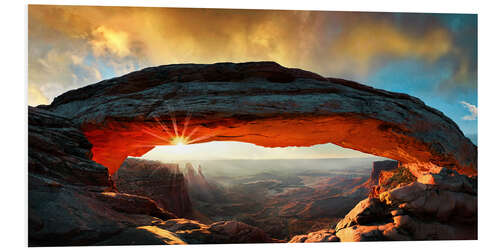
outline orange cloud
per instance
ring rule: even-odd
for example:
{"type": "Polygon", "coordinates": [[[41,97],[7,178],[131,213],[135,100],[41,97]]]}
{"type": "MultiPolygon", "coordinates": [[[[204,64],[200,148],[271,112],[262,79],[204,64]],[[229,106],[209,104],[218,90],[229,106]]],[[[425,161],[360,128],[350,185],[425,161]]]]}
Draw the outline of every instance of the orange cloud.
{"type": "MultiPolygon", "coordinates": [[[[314,32],[321,28],[318,24],[323,17],[312,12],[302,11],[274,11],[186,9],[154,8],[85,7],[67,6],[33,6],[29,7],[29,14],[34,23],[45,26],[65,36],[86,41],[95,56],[115,56],[119,58],[129,56],[147,60],[149,64],[163,64],[185,62],[194,62],[205,63],[223,61],[241,61],[274,60],[289,66],[300,67],[313,64],[309,52],[318,48],[311,47],[317,38],[314,32]],[[75,22],[74,26],[60,23],[61,19],[70,22],[75,22]]],[[[38,27],[34,24],[29,27],[29,33],[36,33],[38,27]]],[[[50,40],[45,37],[46,32],[39,32],[42,39],[50,40]]]]}
{"type": "MultiPolygon", "coordinates": [[[[172,63],[211,63],[225,61],[237,62],[271,60],[286,66],[306,69],[328,76],[361,79],[394,58],[413,58],[431,63],[445,57],[458,58],[454,69],[457,81],[470,82],[471,68],[467,63],[471,60],[455,45],[451,33],[437,22],[430,22],[416,32],[411,24],[397,26],[390,14],[308,11],[204,9],[115,7],[69,6],[48,6],[30,5],[28,34],[29,40],[29,61],[36,62],[38,57],[44,60],[55,47],[61,54],[78,52],[70,63],[52,61],[51,67],[65,71],[75,70],[67,67],[79,66],[83,74],[80,85],[88,84],[84,79],[89,79],[95,65],[86,65],[82,58],[90,55],[114,70],[117,75],[144,67],[172,63]]],[[[29,75],[34,75],[31,82],[44,85],[44,89],[60,87],[67,91],[72,84],[62,85],[47,81],[58,78],[56,70],[50,71],[40,62],[30,64],[29,75]],[[40,72],[55,74],[51,77],[43,76],[40,72]]],[[[46,91],[50,99],[56,91],[46,91]]],[[[59,82],[68,80],[59,76],[59,82]]]]}

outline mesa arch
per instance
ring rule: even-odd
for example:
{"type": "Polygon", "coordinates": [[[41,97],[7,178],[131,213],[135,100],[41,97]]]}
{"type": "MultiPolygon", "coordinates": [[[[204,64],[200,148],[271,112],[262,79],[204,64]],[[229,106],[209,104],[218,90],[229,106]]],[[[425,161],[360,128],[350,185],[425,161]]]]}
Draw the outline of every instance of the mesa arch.
{"type": "Polygon", "coordinates": [[[39,106],[67,117],[77,123],[93,146],[92,151],[94,160],[108,168],[110,175],[116,171],[127,156],[141,156],[156,146],[169,144],[176,127],[179,134],[185,129],[184,134],[196,143],[225,140],[246,142],[268,147],[301,146],[329,143],[371,154],[390,158],[415,167],[423,171],[433,166],[447,167],[468,175],[477,175],[477,147],[466,137],[452,120],[439,111],[427,106],[420,100],[405,94],[389,92],[342,79],[328,78],[303,70],[286,68],[274,62],[252,62],[248,63],[186,64],[168,65],[148,68],[67,92],[55,98],[49,106],[39,106]]]}

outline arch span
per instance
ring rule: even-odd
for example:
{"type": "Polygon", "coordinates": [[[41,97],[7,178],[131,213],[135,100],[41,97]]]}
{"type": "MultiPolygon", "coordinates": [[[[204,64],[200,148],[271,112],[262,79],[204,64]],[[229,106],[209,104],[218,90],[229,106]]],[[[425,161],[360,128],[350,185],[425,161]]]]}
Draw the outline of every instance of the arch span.
{"type": "Polygon", "coordinates": [[[156,146],[168,144],[181,133],[192,143],[215,141],[240,141],[268,147],[308,146],[330,142],[341,146],[419,166],[423,169],[433,166],[447,167],[469,175],[477,174],[477,147],[464,135],[453,121],[440,112],[426,105],[418,99],[405,94],[389,92],[342,79],[326,78],[303,70],[286,68],[273,62],[254,62],[250,63],[187,64],[169,65],[148,68],[67,92],[58,97],[45,108],[70,118],[79,125],[93,146],[93,159],[107,167],[112,175],[127,156],[141,156],[156,146]]]}

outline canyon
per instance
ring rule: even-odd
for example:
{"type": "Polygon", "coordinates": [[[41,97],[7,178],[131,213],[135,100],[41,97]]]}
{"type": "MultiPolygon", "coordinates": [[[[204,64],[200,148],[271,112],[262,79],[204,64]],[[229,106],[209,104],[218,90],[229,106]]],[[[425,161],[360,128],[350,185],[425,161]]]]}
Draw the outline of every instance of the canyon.
{"type": "Polygon", "coordinates": [[[129,158],[122,165],[119,170],[112,177],[116,187],[120,192],[148,197],[156,201],[157,205],[162,208],[173,213],[179,217],[184,217],[192,213],[191,201],[188,194],[188,190],[185,181],[184,175],[181,173],[177,164],[165,164],[160,162],[150,161],[145,161],[129,158]]]}
{"type": "MultiPolygon", "coordinates": [[[[112,177],[118,192],[144,196],[153,199],[158,206],[180,217],[208,224],[220,221],[239,221],[261,229],[272,238],[287,241],[296,235],[331,226],[342,219],[345,214],[368,194],[371,179],[375,178],[373,172],[369,178],[370,159],[361,159],[257,160],[247,162],[248,160],[216,160],[202,163],[207,164],[208,176],[204,175],[201,164],[196,168],[189,162],[184,164],[174,163],[165,163],[137,158],[127,158],[119,169],[112,177]],[[280,168],[279,165],[288,165],[286,169],[280,168]],[[230,166],[229,170],[222,166],[230,166]],[[248,167],[247,171],[240,170],[248,167]]],[[[372,169],[381,170],[375,165],[382,163],[392,166],[397,166],[396,161],[375,161],[372,169]]]]}
{"type": "MultiPolygon", "coordinates": [[[[287,241],[297,234],[301,234],[333,225],[342,218],[353,207],[367,196],[369,190],[367,184],[371,164],[370,159],[289,159],[285,160],[219,160],[204,163],[206,171],[205,177],[197,174],[198,178],[203,178],[206,185],[190,185],[189,189],[193,205],[198,212],[213,221],[226,220],[236,220],[260,228],[273,238],[287,241]],[[230,175],[225,171],[218,171],[221,165],[233,165],[230,175]],[[352,166],[346,169],[345,162],[350,162],[352,166]],[[233,172],[239,173],[235,176],[231,176],[233,172]],[[243,167],[250,169],[242,171],[243,167]]],[[[190,168],[192,164],[186,163],[186,169],[190,168]]]]}
{"type": "MultiPolygon", "coordinates": [[[[398,161],[398,168],[379,171],[379,178],[351,183],[364,185],[366,197],[333,226],[316,231],[291,237],[291,242],[391,240],[477,239],[477,148],[448,117],[414,97],[372,88],[352,81],[323,77],[307,71],[286,68],[272,62],[251,63],[183,64],[148,68],[67,92],[55,98],[51,104],[28,108],[28,138],[29,246],[66,245],[166,244],[269,242],[283,242],[271,237],[260,228],[237,221],[223,221],[206,223],[182,217],[190,215],[189,202],[180,196],[173,200],[144,188],[140,181],[155,182],[153,171],[174,180],[181,175],[148,166],[133,173],[141,178],[133,186],[123,185],[114,175],[120,176],[120,167],[128,156],[141,156],[156,146],[172,144],[172,137],[185,136],[190,144],[212,141],[240,141],[268,147],[303,146],[330,143],[398,161]]],[[[185,193],[179,180],[165,183],[165,188],[176,194],[185,193]]],[[[292,215],[307,217],[307,212],[290,209],[292,215]]]]}

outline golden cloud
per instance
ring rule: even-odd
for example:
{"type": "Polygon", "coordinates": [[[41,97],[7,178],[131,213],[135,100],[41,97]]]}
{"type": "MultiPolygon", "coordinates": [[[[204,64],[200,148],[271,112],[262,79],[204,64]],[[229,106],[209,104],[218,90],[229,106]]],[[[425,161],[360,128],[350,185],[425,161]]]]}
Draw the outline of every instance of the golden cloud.
{"type": "Polygon", "coordinates": [[[30,84],[32,85],[28,85],[28,105],[32,106],[36,106],[42,104],[49,104],[49,101],[47,97],[45,97],[37,87],[36,85],[30,84]]]}
{"type": "MultiPolygon", "coordinates": [[[[458,79],[466,79],[471,73],[467,58],[455,45],[450,32],[436,22],[426,25],[421,32],[411,32],[412,25],[397,26],[389,14],[306,11],[252,10],[159,8],[70,6],[49,6],[29,5],[29,61],[48,56],[51,48],[56,48],[62,53],[78,51],[78,57],[74,56],[72,63],[63,62],[50,64],[55,68],[67,68],[71,65],[84,65],[82,58],[89,54],[114,69],[117,74],[148,66],[176,63],[211,63],[225,61],[237,62],[271,60],[286,66],[307,69],[324,75],[360,79],[390,60],[396,58],[413,58],[431,63],[447,56],[467,59],[457,60],[455,69],[458,79]]],[[[41,62],[32,64],[29,74],[36,74],[45,65],[41,62]]],[[[40,84],[51,84],[44,80],[32,79],[40,84]]]]}
{"type": "MultiPolygon", "coordinates": [[[[339,39],[334,41],[331,48],[331,53],[338,55],[342,58],[349,58],[353,61],[345,67],[351,67],[361,73],[367,73],[374,67],[374,63],[381,57],[400,57],[398,58],[411,57],[433,61],[449,53],[453,45],[451,35],[443,28],[437,27],[417,36],[410,35],[403,32],[390,23],[385,20],[369,20],[369,22],[354,22],[346,24],[343,32],[339,35],[339,39]]],[[[344,68],[343,70],[348,70],[348,68],[344,68]]]]}
{"type": "Polygon", "coordinates": [[[116,31],[109,29],[104,26],[100,26],[92,32],[93,39],[89,41],[92,47],[93,51],[96,56],[102,56],[110,53],[117,56],[121,58],[130,54],[128,35],[126,32],[120,31],[116,31]]]}

